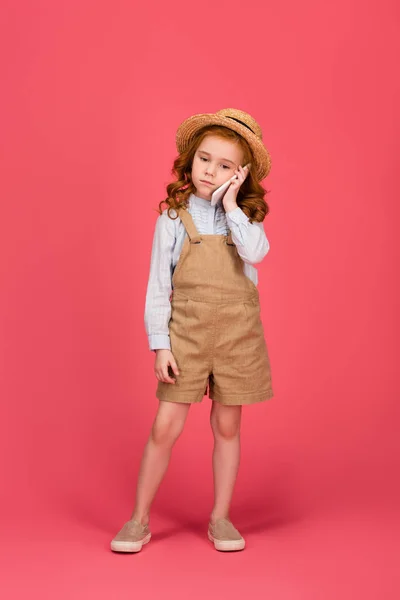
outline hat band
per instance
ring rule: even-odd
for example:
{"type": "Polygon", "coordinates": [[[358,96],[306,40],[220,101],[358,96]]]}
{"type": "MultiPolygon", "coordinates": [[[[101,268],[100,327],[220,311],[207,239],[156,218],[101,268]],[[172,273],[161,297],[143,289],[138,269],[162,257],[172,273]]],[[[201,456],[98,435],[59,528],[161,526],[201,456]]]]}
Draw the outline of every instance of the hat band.
{"type": "Polygon", "coordinates": [[[224,116],[231,119],[232,119],[236,121],[242,125],[246,127],[254,134],[256,133],[245,123],[241,121],[240,120],[230,116],[226,115],[224,116]]]}

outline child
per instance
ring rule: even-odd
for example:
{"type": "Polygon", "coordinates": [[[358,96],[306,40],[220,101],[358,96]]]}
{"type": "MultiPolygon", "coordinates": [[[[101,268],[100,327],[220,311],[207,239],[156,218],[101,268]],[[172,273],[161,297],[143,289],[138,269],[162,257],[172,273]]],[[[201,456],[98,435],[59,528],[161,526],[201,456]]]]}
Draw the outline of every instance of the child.
{"type": "Polygon", "coordinates": [[[212,403],[210,420],[214,438],[213,467],[215,497],[208,528],[208,537],[218,551],[243,550],[246,542],[230,520],[229,510],[240,459],[240,427],[242,407],[273,397],[269,359],[260,312],[256,264],[264,258],[270,248],[262,223],[269,209],[264,199],[265,191],[259,182],[270,172],[270,156],[262,141],[262,132],[256,121],[246,112],[228,108],[209,114],[197,114],[185,120],[177,129],[176,142],[179,155],[173,165],[177,180],[167,186],[168,198],[160,203],[153,244],[145,311],[145,321],[150,347],[156,354],[154,371],[158,382],[156,395],[160,402],[150,435],[143,454],[137,486],[135,507],[131,517],[111,542],[111,550],[123,552],[138,552],[150,540],[149,515],[151,504],[168,466],[172,448],[183,429],[191,403],[201,402],[207,391],[212,403]],[[212,192],[235,174],[238,178],[231,183],[222,199],[211,207],[212,192]],[[164,201],[169,207],[161,210],[164,201]]]}

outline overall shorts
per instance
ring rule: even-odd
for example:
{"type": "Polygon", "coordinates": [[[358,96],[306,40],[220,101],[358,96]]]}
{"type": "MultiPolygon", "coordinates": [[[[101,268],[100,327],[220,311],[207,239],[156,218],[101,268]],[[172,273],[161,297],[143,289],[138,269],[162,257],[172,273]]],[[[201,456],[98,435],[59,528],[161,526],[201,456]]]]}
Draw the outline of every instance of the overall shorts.
{"type": "Polygon", "coordinates": [[[171,349],[178,367],[179,375],[175,376],[169,367],[169,374],[176,380],[175,384],[158,381],[156,396],[159,400],[186,403],[201,402],[209,387],[209,398],[227,405],[245,405],[267,400],[273,396],[269,358],[260,315],[259,293],[256,286],[243,272],[243,264],[230,233],[200,235],[189,212],[179,208],[178,213],[187,233],[172,279],[171,317],[169,323],[171,349]]]}

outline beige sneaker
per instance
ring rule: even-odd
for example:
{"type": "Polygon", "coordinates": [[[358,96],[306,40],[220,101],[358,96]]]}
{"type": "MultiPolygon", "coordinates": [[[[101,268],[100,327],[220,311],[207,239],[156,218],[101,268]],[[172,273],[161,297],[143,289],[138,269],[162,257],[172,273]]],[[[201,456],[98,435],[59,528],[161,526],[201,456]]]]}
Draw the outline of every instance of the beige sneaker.
{"type": "Polygon", "coordinates": [[[111,550],[118,552],[139,552],[144,544],[147,544],[151,538],[151,533],[149,529],[149,525],[142,525],[138,520],[129,520],[116,535],[111,542],[111,550]]]}
{"type": "Polygon", "coordinates": [[[209,540],[213,542],[216,549],[222,551],[233,551],[245,549],[245,541],[239,532],[228,519],[220,518],[213,524],[209,522],[208,535],[209,540]]]}

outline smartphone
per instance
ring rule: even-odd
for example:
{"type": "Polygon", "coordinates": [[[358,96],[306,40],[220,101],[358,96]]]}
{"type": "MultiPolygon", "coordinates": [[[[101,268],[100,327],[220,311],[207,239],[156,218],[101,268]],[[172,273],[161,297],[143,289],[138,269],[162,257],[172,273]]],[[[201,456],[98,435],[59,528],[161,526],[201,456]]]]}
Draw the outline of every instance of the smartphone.
{"type": "MultiPolygon", "coordinates": [[[[211,206],[215,206],[217,203],[224,195],[230,185],[230,183],[236,179],[237,179],[237,175],[234,175],[228,180],[213,192],[211,199],[211,206]]],[[[249,163],[242,168],[249,167],[250,167],[250,163],[249,163]]]]}

